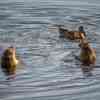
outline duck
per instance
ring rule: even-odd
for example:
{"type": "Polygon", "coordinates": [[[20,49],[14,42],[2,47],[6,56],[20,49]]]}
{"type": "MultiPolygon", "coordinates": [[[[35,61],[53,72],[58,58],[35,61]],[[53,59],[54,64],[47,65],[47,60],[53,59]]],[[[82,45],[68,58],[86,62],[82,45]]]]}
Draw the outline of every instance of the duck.
{"type": "Polygon", "coordinates": [[[86,35],[85,30],[84,32],[84,27],[83,26],[79,26],[78,31],[73,31],[75,30],[70,31],[67,29],[65,29],[60,26],[58,27],[60,35],[58,36],[61,38],[65,38],[71,40],[80,40],[85,39],[86,35]]]}
{"type": "Polygon", "coordinates": [[[1,66],[2,70],[6,76],[9,76],[17,74],[16,73],[16,67],[19,62],[17,58],[16,57],[16,49],[12,46],[11,46],[6,49],[4,51],[1,57],[1,66]]]}
{"type": "Polygon", "coordinates": [[[96,61],[96,50],[95,49],[91,47],[90,43],[86,40],[81,40],[79,44],[80,50],[81,48],[80,55],[80,60],[82,64],[82,65],[86,66],[95,65],[96,61]]]}

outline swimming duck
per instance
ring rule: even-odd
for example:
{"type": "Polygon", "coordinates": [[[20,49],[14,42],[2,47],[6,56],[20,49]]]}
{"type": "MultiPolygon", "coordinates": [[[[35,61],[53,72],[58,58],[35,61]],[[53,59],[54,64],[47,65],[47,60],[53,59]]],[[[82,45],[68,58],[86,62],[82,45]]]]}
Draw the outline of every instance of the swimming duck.
{"type": "Polygon", "coordinates": [[[1,59],[1,67],[3,71],[5,74],[5,75],[10,76],[11,75],[15,75],[16,71],[16,65],[18,64],[18,60],[16,58],[16,52],[15,48],[11,46],[12,47],[8,47],[3,53],[1,59]]]}
{"type": "Polygon", "coordinates": [[[61,27],[62,26],[59,26],[59,30],[60,36],[58,37],[62,38],[66,38],[72,40],[78,40],[85,39],[86,35],[84,29],[84,27],[83,26],[79,26],[78,31],[70,31],[61,27]]]}
{"type": "Polygon", "coordinates": [[[96,50],[90,46],[89,42],[86,40],[82,40],[79,45],[79,46],[81,49],[80,56],[80,60],[82,63],[82,65],[87,65],[85,66],[94,65],[96,61],[96,50]]]}

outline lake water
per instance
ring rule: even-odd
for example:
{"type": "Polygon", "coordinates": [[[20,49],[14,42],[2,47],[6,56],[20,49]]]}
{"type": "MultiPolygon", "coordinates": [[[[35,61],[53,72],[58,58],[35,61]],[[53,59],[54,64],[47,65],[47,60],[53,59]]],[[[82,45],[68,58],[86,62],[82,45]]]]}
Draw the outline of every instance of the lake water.
{"type": "Polygon", "coordinates": [[[18,66],[16,74],[16,79],[9,82],[5,80],[6,78],[0,68],[0,100],[100,100],[100,43],[100,1],[98,0],[1,0],[0,3],[0,45],[4,46],[5,48],[10,45],[14,45],[17,49],[17,53],[26,65],[22,66],[18,66]],[[78,26],[83,25],[90,42],[93,47],[96,48],[97,55],[96,68],[92,72],[92,77],[86,77],[83,73],[80,67],[80,62],[76,61],[73,55],[78,55],[80,51],[78,44],[68,40],[59,39],[58,29],[56,25],[63,25],[67,28],[77,30],[78,26]]]}

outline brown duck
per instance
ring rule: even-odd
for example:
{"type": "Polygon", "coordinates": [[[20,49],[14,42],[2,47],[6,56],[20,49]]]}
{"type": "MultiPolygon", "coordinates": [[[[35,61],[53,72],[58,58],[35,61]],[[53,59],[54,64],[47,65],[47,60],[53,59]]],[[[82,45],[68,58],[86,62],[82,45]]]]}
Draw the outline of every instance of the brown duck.
{"type": "Polygon", "coordinates": [[[79,45],[80,49],[81,47],[80,55],[80,59],[82,63],[82,65],[87,65],[85,66],[94,65],[96,61],[96,52],[94,48],[92,48],[87,40],[82,40],[80,44],[79,45]]]}
{"type": "Polygon", "coordinates": [[[86,36],[83,26],[80,26],[78,30],[79,31],[70,31],[61,27],[62,26],[59,26],[59,30],[60,36],[58,37],[62,38],[66,38],[72,40],[80,40],[85,39],[86,36]]]}
{"type": "Polygon", "coordinates": [[[5,75],[9,76],[10,75],[14,75],[16,72],[16,65],[18,64],[18,60],[16,58],[16,51],[14,47],[8,47],[3,53],[2,57],[1,58],[1,67],[2,69],[5,74],[5,75]]]}

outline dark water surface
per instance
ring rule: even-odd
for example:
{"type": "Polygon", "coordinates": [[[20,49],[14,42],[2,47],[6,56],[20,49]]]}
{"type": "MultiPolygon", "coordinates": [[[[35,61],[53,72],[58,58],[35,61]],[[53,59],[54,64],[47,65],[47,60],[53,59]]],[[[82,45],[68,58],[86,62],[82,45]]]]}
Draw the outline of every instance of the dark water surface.
{"type": "Polygon", "coordinates": [[[10,45],[14,45],[17,49],[17,53],[21,58],[25,64],[21,69],[18,68],[17,72],[16,79],[10,82],[5,81],[5,77],[1,70],[0,73],[0,100],[100,100],[100,66],[99,68],[100,62],[100,32],[100,0],[1,0],[0,3],[0,45],[6,47],[10,45]],[[97,60],[96,65],[99,66],[92,71],[93,76],[89,77],[85,77],[81,70],[79,62],[76,61],[73,55],[79,53],[79,49],[78,44],[67,40],[63,40],[59,39],[59,35],[58,30],[55,24],[59,24],[64,25],[68,28],[75,29],[80,25],[84,25],[87,35],[92,46],[96,48],[97,56],[97,60]]]}

